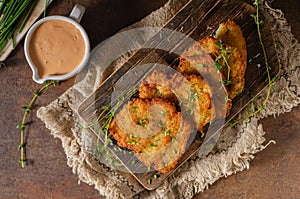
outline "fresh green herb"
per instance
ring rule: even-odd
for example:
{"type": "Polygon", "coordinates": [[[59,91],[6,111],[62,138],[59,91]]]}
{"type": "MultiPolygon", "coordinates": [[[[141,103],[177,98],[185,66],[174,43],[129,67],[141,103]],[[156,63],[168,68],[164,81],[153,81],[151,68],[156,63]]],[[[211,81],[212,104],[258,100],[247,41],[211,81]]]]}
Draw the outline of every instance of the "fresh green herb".
{"type": "Polygon", "coordinates": [[[156,147],[158,146],[152,143],[149,143],[149,146],[152,147],[156,147]]]}
{"type": "Polygon", "coordinates": [[[137,108],[136,106],[132,106],[131,111],[133,114],[137,108]]]}
{"type": "Polygon", "coordinates": [[[131,139],[131,141],[130,139],[127,143],[128,145],[132,145],[137,144],[136,140],[131,139]]]}
{"type": "Polygon", "coordinates": [[[227,96],[225,96],[225,101],[226,103],[232,100],[227,96]]]}
{"type": "Polygon", "coordinates": [[[178,138],[174,137],[172,138],[172,142],[174,142],[178,140],[176,139],[178,138]]]}
{"type": "Polygon", "coordinates": [[[148,179],[147,182],[148,185],[151,185],[151,179],[148,179]]]}
{"type": "Polygon", "coordinates": [[[198,64],[199,69],[200,68],[203,68],[205,66],[202,64],[198,64]]]}
{"type": "Polygon", "coordinates": [[[220,63],[216,63],[214,64],[217,70],[220,71],[221,71],[221,64],[220,63]]]}
{"type": "Polygon", "coordinates": [[[114,150],[117,151],[122,152],[123,150],[119,147],[114,147],[114,150]]]}
{"type": "Polygon", "coordinates": [[[256,24],[257,32],[259,38],[259,42],[263,52],[264,62],[267,74],[267,79],[269,83],[268,86],[267,95],[264,100],[261,106],[254,112],[250,114],[245,118],[248,119],[262,110],[263,110],[270,96],[271,90],[275,83],[276,79],[276,78],[271,79],[270,68],[268,61],[267,55],[264,44],[263,44],[261,32],[261,25],[264,23],[262,22],[264,21],[260,20],[259,9],[261,2],[260,0],[255,0],[255,2],[253,3],[256,9],[256,13],[253,15],[251,16],[253,17],[256,24]]]}
{"type": "Polygon", "coordinates": [[[26,120],[27,116],[31,110],[31,109],[33,106],[38,97],[47,89],[52,86],[56,86],[59,85],[59,81],[55,81],[57,80],[53,81],[47,81],[45,85],[36,92],[33,93],[33,97],[29,104],[21,108],[24,109],[24,113],[23,118],[21,124],[16,127],[20,129],[21,129],[20,138],[20,143],[19,147],[20,153],[20,159],[21,167],[24,168],[26,167],[25,146],[26,146],[25,139],[25,134],[26,120]]]}
{"type": "Polygon", "coordinates": [[[109,143],[113,143],[113,141],[109,138],[107,139],[109,143]]]}
{"type": "Polygon", "coordinates": [[[164,125],[162,121],[159,121],[158,124],[159,127],[162,128],[164,127],[164,125]]]}
{"type": "Polygon", "coordinates": [[[201,119],[201,122],[205,121],[207,119],[207,115],[200,115],[201,119]]]}
{"type": "Polygon", "coordinates": [[[11,40],[12,40],[12,44],[14,48],[14,40],[15,34],[17,31],[17,27],[20,26],[19,31],[23,28],[38,0],[4,0],[1,2],[0,11],[0,51],[2,51],[7,43],[11,40]]]}
{"type": "Polygon", "coordinates": [[[171,131],[170,129],[164,132],[164,134],[165,136],[170,135],[171,131]]]}
{"type": "Polygon", "coordinates": [[[203,88],[199,88],[197,89],[198,93],[202,94],[203,92],[203,88]]]}
{"type": "Polygon", "coordinates": [[[43,17],[47,17],[46,16],[47,12],[46,14],[46,9],[48,5],[48,0],[45,0],[44,4],[44,8],[43,17]]]}
{"type": "Polygon", "coordinates": [[[103,106],[100,108],[104,111],[109,111],[110,110],[110,106],[103,106]]]}
{"type": "MultiPolygon", "coordinates": [[[[129,89],[124,92],[126,93],[125,95],[113,100],[109,105],[103,106],[101,107],[101,111],[99,115],[95,121],[90,125],[88,126],[90,127],[98,123],[99,121],[102,125],[102,127],[103,128],[99,129],[99,133],[105,132],[103,133],[105,134],[104,145],[105,149],[108,149],[107,148],[108,142],[110,142],[109,138],[108,137],[110,124],[112,121],[115,115],[115,110],[118,110],[121,106],[123,104],[124,100],[128,99],[137,92],[137,90],[134,86],[134,88],[130,87],[129,89]],[[112,105],[114,105],[114,109],[112,109],[112,105]]],[[[131,140],[127,143],[132,144],[137,144],[137,141],[135,140],[131,140]]],[[[109,153],[108,150],[107,150],[107,154],[109,153]]]]}
{"type": "Polygon", "coordinates": [[[227,76],[225,80],[224,81],[225,85],[227,85],[231,84],[230,78],[230,74],[231,68],[228,62],[228,61],[232,55],[233,52],[237,50],[235,48],[233,51],[226,46],[225,46],[221,40],[220,39],[218,44],[217,42],[216,45],[220,53],[215,59],[215,64],[217,68],[218,71],[221,71],[223,66],[226,66],[227,68],[227,76]]]}
{"type": "Polygon", "coordinates": [[[25,25],[28,20],[28,19],[33,11],[38,1],[34,1],[30,7],[27,13],[22,21],[20,26],[18,30],[18,33],[20,33],[23,29],[25,25]]]}
{"type": "Polygon", "coordinates": [[[190,99],[191,102],[195,102],[194,101],[199,99],[198,93],[193,89],[190,89],[191,94],[190,99]]]}
{"type": "Polygon", "coordinates": [[[201,138],[204,138],[205,137],[205,133],[202,132],[201,134],[201,138]]]}
{"type": "MultiPolygon", "coordinates": [[[[266,51],[262,38],[261,30],[261,26],[263,23],[264,22],[260,19],[259,8],[260,4],[261,6],[261,1],[259,0],[255,0],[253,4],[254,5],[256,10],[255,14],[250,15],[252,16],[254,20],[256,25],[257,33],[259,39],[259,43],[262,49],[264,61],[264,64],[266,69],[267,75],[267,79],[265,80],[269,83],[268,84],[267,94],[262,103],[262,105],[252,112],[246,115],[245,119],[249,119],[250,118],[264,109],[266,104],[269,99],[271,92],[272,89],[275,84],[276,80],[277,80],[275,76],[275,78],[271,78],[270,69],[270,65],[269,65],[266,51]]],[[[240,120],[233,120],[228,123],[228,126],[234,126],[240,122],[240,120]]],[[[255,58],[259,56],[260,54],[260,53],[254,57],[255,58]]],[[[261,95],[260,97],[257,99],[261,99],[261,95]]]]}
{"type": "Polygon", "coordinates": [[[140,119],[138,123],[138,125],[142,125],[141,126],[147,123],[147,120],[145,119],[140,119]]]}
{"type": "MultiPolygon", "coordinates": [[[[132,95],[136,93],[137,89],[127,88],[129,89],[125,91],[127,93],[123,96],[120,96],[119,98],[112,100],[110,104],[101,107],[101,111],[96,120],[89,124],[88,127],[89,128],[99,123],[100,123],[102,128],[98,129],[99,134],[100,134],[104,133],[104,137],[105,136],[103,145],[96,146],[94,150],[98,153],[97,154],[98,158],[100,158],[100,154],[102,153],[106,155],[105,161],[106,159],[110,165],[111,163],[117,167],[118,167],[119,161],[117,158],[112,155],[111,154],[109,149],[108,151],[108,143],[112,144],[112,140],[108,137],[109,133],[109,128],[115,114],[115,111],[119,109],[123,103],[125,99],[129,99],[132,95]]],[[[127,143],[132,144],[138,144],[136,140],[131,140],[127,143]]],[[[114,149],[117,150],[121,152],[124,151],[119,147],[114,149]]],[[[133,150],[128,153],[133,154],[133,150]]]]}
{"type": "Polygon", "coordinates": [[[224,81],[224,85],[227,86],[233,83],[228,79],[225,79],[224,81]]]}
{"type": "Polygon", "coordinates": [[[159,175],[155,174],[153,176],[154,179],[158,179],[159,177],[159,175]]]}
{"type": "Polygon", "coordinates": [[[229,120],[228,126],[232,127],[236,126],[239,122],[238,120],[231,120],[230,122],[229,120]]]}

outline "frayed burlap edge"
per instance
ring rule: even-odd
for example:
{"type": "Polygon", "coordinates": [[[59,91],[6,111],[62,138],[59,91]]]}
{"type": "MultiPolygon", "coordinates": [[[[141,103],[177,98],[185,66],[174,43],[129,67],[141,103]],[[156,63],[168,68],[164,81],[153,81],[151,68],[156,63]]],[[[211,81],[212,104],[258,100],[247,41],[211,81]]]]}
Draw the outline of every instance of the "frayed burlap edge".
{"type": "MultiPolygon", "coordinates": [[[[221,177],[227,176],[249,168],[249,161],[254,158],[254,154],[264,149],[264,145],[265,140],[262,126],[258,124],[259,119],[263,118],[269,115],[277,115],[282,113],[291,111],[292,108],[300,103],[299,93],[300,85],[300,73],[299,64],[300,46],[292,34],[286,20],[281,11],[272,9],[266,4],[264,7],[267,18],[272,21],[273,27],[273,32],[275,39],[279,45],[277,46],[281,65],[280,77],[272,91],[271,97],[264,110],[249,120],[244,121],[235,128],[225,129],[225,131],[239,131],[239,138],[226,150],[203,159],[197,158],[189,161],[182,167],[159,188],[150,192],[145,190],[140,186],[130,182],[109,168],[100,164],[87,152],[83,149],[81,140],[78,134],[79,128],[76,124],[80,123],[73,110],[72,98],[74,90],[73,88],[69,89],[66,93],[46,107],[43,107],[38,110],[37,115],[41,120],[45,122],[46,126],[54,136],[62,140],[62,144],[67,157],[67,163],[71,167],[73,172],[78,175],[79,180],[94,186],[103,195],[109,198],[130,198],[138,194],[144,198],[192,198],[194,194],[202,191],[221,177]]],[[[165,6],[151,15],[153,20],[153,15],[158,14],[165,14],[164,9],[170,14],[176,1],[169,1],[165,6]]],[[[151,21],[151,17],[144,20],[145,24],[151,21]]],[[[167,20],[172,15],[164,16],[167,20]]],[[[258,100],[255,100],[257,104],[262,103],[258,100]]],[[[266,94],[262,92],[262,97],[266,94]]]]}

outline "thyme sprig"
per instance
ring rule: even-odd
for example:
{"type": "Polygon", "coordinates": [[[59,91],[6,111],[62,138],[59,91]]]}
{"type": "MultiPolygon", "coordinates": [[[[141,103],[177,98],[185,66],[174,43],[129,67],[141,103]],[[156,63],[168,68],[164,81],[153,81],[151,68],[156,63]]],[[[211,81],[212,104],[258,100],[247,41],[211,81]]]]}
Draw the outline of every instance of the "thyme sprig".
{"type": "Polygon", "coordinates": [[[55,80],[53,81],[47,81],[45,85],[36,92],[33,93],[33,97],[28,105],[21,108],[24,110],[24,113],[22,121],[20,125],[17,125],[17,128],[21,129],[20,138],[20,143],[19,147],[20,153],[20,158],[19,162],[21,163],[21,167],[24,168],[26,167],[25,146],[26,146],[25,139],[25,134],[26,120],[27,116],[31,110],[35,102],[42,93],[47,89],[52,86],[56,86],[59,85],[59,81],[55,80]]]}
{"type": "MultiPolygon", "coordinates": [[[[263,55],[264,63],[266,70],[267,74],[267,78],[266,81],[268,81],[268,85],[267,94],[262,103],[254,112],[247,114],[245,118],[246,120],[255,115],[264,109],[266,104],[270,97],[271,91],[277,79],[276,77],[272,78],[270,72],[270,65],[269,65],[266,51],[262,38],[261,30],[261,26],[263,23],[264,22],[260,19],[259,8],[260,4],[261,6],[261,1],[259,0],[255,0],[253,4],[256,10],[255,13],[255,14],[250,15],[252,16],[254,20],[256,25],[257,33],[259,39],[259,43],[262,49],[263,55]]],[[[234,126],[240,122],[240,120],[232,120],[234,121],[230,121],[228,125],[230,126],[234,126]]]]}
{"type": "MultiPolygon", "coordinates": [[[[97,130],[99,134],[105,133],[104,134],[104,141],[103,145],[99,143],[99,139],[94,151],[98,153],[99,158],[101,154],[104,153],[106,154],[106,159],[108,158],[112,160],[110,163],[117,163],[118,161],[111,155],[109,149],[108,151],[108,146],[110,142],[112,145],[112,141],[109,137],[109,128],[112,121],[115,116],[115,112],[123,105],[125,101],[131,98],[137,91],[137,85],[130,87],[124,91],[124,94],[113,100],[107,105],[102,106],[100,109],[101,110],[98,116],[92,123],[85,127],[82,127],[82,129],[90,128],[99,123],[100,123],[101,128],[97,130]]],[[[116,146],[114,150],[122,152],[122,149],[116,146]]],[[[139,137],[135,137],[134,143],[129,142],[131,143],[129,144],[134,144],[137,142],[138,138],[139,137]]],[[[131,112],[136,110],[137,107],[134,107],[134,110],[131,109],[131,112]]]]}
{"type": "Polygon", "coordinates": [[[230,58],[231,57],[233,52],[236,51],[236,48],[232,50],[227,46],[224,45],[222,40],[220,39],[219,38],[219,42],[215,44],[217,47],[219,51],[219,55],[215,57],[215,64],[218,71],[221,71],[225,65],[227,69],[227,72],[226,79],[223,81],[225,85],[227,85],[231,84],[230,77],[231,68],[228,62],[230,58]]]}

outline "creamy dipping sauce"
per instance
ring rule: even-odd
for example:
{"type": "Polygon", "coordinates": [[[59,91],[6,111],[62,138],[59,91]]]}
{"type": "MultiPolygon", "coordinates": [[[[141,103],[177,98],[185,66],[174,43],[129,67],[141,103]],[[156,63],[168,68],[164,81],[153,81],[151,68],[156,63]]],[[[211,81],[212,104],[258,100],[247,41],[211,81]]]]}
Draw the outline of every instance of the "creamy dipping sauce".
{"type": "Polygon", "coordinates": [[[84,57],[85,51],[86,49],[84,39],[79,29],[72,24],[68,22],[61,20],[49,20],[40,25],[35,31],[32,35],[30,40],[29,47],[30,56],[34,64],[38,70],[39,76],[43,78],[50,75],[61,75],[66,74],[74,70],[81,62],[84,57]]]}

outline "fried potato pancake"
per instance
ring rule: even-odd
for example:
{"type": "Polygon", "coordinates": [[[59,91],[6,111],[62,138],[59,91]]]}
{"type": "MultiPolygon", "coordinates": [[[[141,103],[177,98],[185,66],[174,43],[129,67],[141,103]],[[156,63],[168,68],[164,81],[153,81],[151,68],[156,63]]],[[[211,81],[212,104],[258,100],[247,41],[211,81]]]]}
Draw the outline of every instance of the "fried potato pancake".
{"type": "Polygon", "coordinates": [[[184,51],[180,57],[180,61],[178,66],[177,69],[180,73],[185,74],[195,74],[203,76],[217,72],[212,66],[214,66],[214,58],[213,60],[211,54],[218,54],[218,51],[217,46],[214,45],[216,40],[211,37],[207,37],[197,42],[190,47],[185,51],[184,51]]]}
{"type": "Polygon", "coordinates": [[[151,167],[158,171],[162,173],[167,173],[173,170],[176,166],[180,160],[181,156],[185,153],[188,141],[189,137],[190,139],[190,134],[194,132],[191,127],[189,122],[183,120],[183,124],[179,134],[177,134],[168,145],[159,148],[161,149],[157,151],[149,151],[135,154],[138,159],[146,165],[146,166],[151,167]]]}
{"type": "Polygon", "coordinates": [[[246,70],[247,62],[247,55],[246,42],[240,27],[233,21],[229,19],[229,20],[220,24],[216,32],[216,38],[220,39],[223,43],[236,49],[237,50],[233,52],[232,58],[229,59],[229,66],[231,67],[230,78],[231,83],[228,87],[229,98],[232,99],[236,96],[241,93],[244,87],[245,82],[244,78],[246,70]]]}
{"type": "Polygon", "coordinates": [[[227,21],[220,24],[216,32],[216,38],[220,39],[226,44],[234,47],[238,49],[237,50],[241,55],[244,62],[244,66],[245,64],[246,66],[247,56],[246,42],[240,27],[233,21],[229,19],[227,21]]]}
{"type": "Polygon", "coordinates": [[[191,75],[174,75],[169,79],[162,72],[155,71],[149,75],[146,80],[141,83],[139,87],[139,97],[149,99],[156,97],[167,100],[176,104],[179,102],[186,104],[188,109],[190,105],[191,111],[194,111],[194,120],[197,125],[197,129],[202,132],[204,126],[212,120],[215,116],[211,101],[212,93],[211,89],[202,77],[193,74],[191,75]],[[193,102],[194,103],[198,103],[198,107],[194,106],[193,102]]]}
{"type": "Polygon", "coordinates": [[[233,99],[237,95],[243,91],[244,85],[244,77],[246,69],[246,61],[241,54],[236,48],[219,41],[219,40],[209,36],[204,38],[203,38],[182,54],[182,57],[186,57],[180,59],[180,63],[177,70],[183,73],[192,74],[196,74],[205,75],[208,73],[217,76],[215,71],[213,71],[212,66],[216,66],[219,71],[221,72],[220,77],[223,81],[227,88],[228,95],[229,99],[233,99]],[[201,48],[206,52],[206,56],[202,54],[198,56],[194,55],[198,53],[192,52],[198,49],[201,48]],[[212,64],[210,59],[206,57],[209,55],[216,63],[212,64]],[[187,58],[188,60],[184,59],[187,58]],[[198,67],[201,66],[201,68],[198,67]]]}
{"type": "Polygon", "coordinates": [[[186,144],[190,136],[194,131],[191,124],[183,119],[181,113],[176,111],[176,108],[169,102],[165,100],[156,98],[152,99],[144,99],[136,98],[128,103],[117,113],[115,118],[110,125],[109,131],[112,136],[116,139],[117,143],[120,147],[125,147],[133,151],[138,158],[147,166],[151,166],[162,172],[167,172],[175,168],[181,156],[185,151],[186,144]],[[167,156],[168,152],[165,150],[179,150],[167,156]]]}
{"type": "Polygon", "coordinates": [[[169,80],[164,73],[155,70],[140,84],[139,89],[139,97],[142,98],[150,99],[155,98],[167,99],[168,101],[173,102],[177,105],[178,102],[177,98],[173,91],[170,89],[172,85],[170,85],[169,80]]]}
{"type": "Polygon", "coordinates": [[[190,84],[190,88],[191,92],[190,100],[196,100],[199,106],[199,110],[196,114],[195,112],[194,118],[196,121],[198,125],[198,129],[201,133],[202,132],[204,126],[215,118],[215,111],[212,105],[211,96],[212,98],[212,92],[209,86],[208,85],[201,76],[197,76],[192,74],[193,75],[185,75],[190,84]]]}
{"type": "Polygon", "coordinates": [[[110,125],[109,131],[112,136],[117,140],[119,146],[128,148],[129,149],[136,153],[154,151],[158,150],[172,141],[179,131],[181,122],[181,113],[176,111],[176,108],[168,101],[156,98],[152,99],[143,99],[137,98],[124,105],[110,125]]]}

